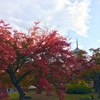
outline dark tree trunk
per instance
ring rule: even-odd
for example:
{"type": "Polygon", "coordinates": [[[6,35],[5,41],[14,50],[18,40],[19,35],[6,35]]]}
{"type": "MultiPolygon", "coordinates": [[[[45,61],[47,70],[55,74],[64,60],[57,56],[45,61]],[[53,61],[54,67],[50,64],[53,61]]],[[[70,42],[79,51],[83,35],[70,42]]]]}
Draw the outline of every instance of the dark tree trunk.
{"type": "Polygon", "coordinates": [[[37,94],[41,94],[42,92],[42,87],[38,87],[37,90],[37,94]]]}
{"type": "Polygon", "coordinates": [[[19,87],[19,84],[17,80],[17,78],[16,78],[14,73],[8,73],[14,86],[17,90],[19,95],[19,100],[24,100],[25,94],[22,89],[20,85],[19,87]]]}
{"type": "Polygon", "coordinates": [[[96,93],[97,91],[97,80],[94,80],[94,87],[96,93]]]}
{"type": "Polygon", "coordinates": [[[25,94],[20,86],[16,83],[14,83],[14,85],[18,92],[19,96],[19,100],[24,100],[25,94]]]}
{"type": "MultiPolygon", "coordinates": [[[[24,100],[25,96],[25,92],[24,94],[23,90],[19,84],[22,79],[24,78],[34,70],[30,70],[23,74],[21,77],[17,78],[15,74],[17,71],[17,69],[15,70],[14,71],[12,67],[8,67],[10,68],[5,71],[8,73],[8,74],[12,82],[12,83],[17,90],[19,95],[19,100],[24,100]]],[[[18,66],[18,68],[19,68],[19,67],[18,66]]]]}
{"type": "Polygon", "coordinates": [[[100,100],[100,75],[98,75],[98,100],[100,100]]]}
{"type": "Polygon", "coordinates": [[[100,75],[99,74],[95,74],[94,85],[95,92],[97,92],[98,96],[98,100],[100,100],[100,75]]]}

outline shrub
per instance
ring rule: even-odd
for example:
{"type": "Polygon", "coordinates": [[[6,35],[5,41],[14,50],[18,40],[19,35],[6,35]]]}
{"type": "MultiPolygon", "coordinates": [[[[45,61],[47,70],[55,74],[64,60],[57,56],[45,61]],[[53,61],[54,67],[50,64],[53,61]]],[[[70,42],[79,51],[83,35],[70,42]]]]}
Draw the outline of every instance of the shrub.
{"type": "Polygon", "coordinates": [[[67,93],[72,94],[86,94],[91,92],[90,88],[84,84],[75,84],[71,83],[69,84],[68,84],[66,89],[67,91],[67,93]]]}

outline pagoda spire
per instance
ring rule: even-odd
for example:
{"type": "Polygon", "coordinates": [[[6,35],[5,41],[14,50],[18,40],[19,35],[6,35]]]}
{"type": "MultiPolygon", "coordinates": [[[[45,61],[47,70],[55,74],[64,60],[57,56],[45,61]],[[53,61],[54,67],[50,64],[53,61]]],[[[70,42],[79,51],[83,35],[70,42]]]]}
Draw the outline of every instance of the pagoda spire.
{"type": "Polygon", "coordinates": [[[76,37],[76,48],[78,48],[78,39],[76,37]]]}
{"type": "Polygon", "coordinates": [[[76,53],[80,51],[80,49],[78,47],[78,39],[76,37],[76,49],[73,50],[74,53],[76,53]]]}

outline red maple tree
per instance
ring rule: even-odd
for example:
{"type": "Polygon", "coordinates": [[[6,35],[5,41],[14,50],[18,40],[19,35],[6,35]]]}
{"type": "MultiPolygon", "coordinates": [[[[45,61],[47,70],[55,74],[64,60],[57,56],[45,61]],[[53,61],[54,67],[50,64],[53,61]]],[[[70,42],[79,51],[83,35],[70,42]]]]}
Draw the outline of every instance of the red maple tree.
{"type": "Polygon", "coordinates": [[[30,78],[26,83],[28,84],[29,81],[31,81],[31,84],[37,87],[38,90],[43,89],[47,91],[54,90],[55,90],[59,97],[59,100],[64,100],[64,93],[65,83],[67,80],[68,79],[72,78],[71,77],[72,70],[70,69],[74,69],[74,58],[71,52],[70,47],[70,43],[67,42],[67,39],[58,34],[56,30],[48,31],[47,29],[43,29],[38,26],[39,22],[35,24],[31,29],[30,27],[28,34],[27,34],[13,30],[15,31],[13,31],[11,27],[9,27],[9,24],[5,24],[5,23],[2,19],[0,22],[0,70],[3,71],[8,74],[14,87],[16,88],[19,94],[19,100],[24,100],[25,94],[22,88],[21,83],[28,75],[30,78]]]}

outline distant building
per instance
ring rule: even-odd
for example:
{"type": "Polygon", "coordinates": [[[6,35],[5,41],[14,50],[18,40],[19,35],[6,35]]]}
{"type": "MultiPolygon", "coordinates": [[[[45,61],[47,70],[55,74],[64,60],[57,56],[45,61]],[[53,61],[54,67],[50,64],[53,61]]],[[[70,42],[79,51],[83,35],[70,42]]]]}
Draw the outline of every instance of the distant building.
{"type": "Polygon", "coordinates": [[[76,54],[77,53],[81,50],[78,48],[78,40],[76,38],[76,47],[72,52],[76,54]]]}

